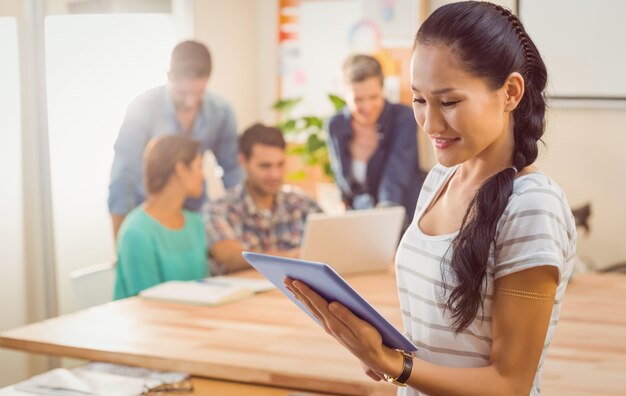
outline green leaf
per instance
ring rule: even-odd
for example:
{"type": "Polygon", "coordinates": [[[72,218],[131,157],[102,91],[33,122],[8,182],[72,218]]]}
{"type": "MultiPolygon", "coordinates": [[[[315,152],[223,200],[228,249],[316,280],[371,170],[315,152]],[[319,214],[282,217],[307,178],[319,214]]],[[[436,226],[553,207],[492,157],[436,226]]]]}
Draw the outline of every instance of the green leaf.
{"type": "Polygon", "coordinates": [[[308,137],[307,142],[308,153],[313,153],[319,149],[326,146],[326,143],[322,140],[321,140],[317,135],[313,134],[308,137]]]}
{"type": "Polygon", "coordinates": [[[296,131],[296,120],[294,119],[288,119],[283,122],[280,123],[276,126],[285,134],[287,134],[296,131]]]}
{"type": "Polygon", "coordinates": [[[334,180],[334,173],[331,166],[330,162],[329,161],[323,164],[324,174],[334,180]]]}
{"type": "Polygon", "coordinates": [[[339,111],[347,105],[347,102],[342,98],[338,96],[333,94],[329,94],[328,96],[333,105],[335,109],[335,111],[339,111]]]}
{"type": "Polygon", "coordinates": [[[320,117],[314,116],[306,116],[301,118],[305,121],[305,128],[314,127],[321,129],[323,128],[323,121],[320,117]]]}
{"type": "Polygon", "coordinates": [[[281,112],[288,112],[292,110],[302,99],[303,98],[297,97],[299,98],[294,98],[282,99],[275,102],[272,106],[273,109],[278,111],[281,112]]]}

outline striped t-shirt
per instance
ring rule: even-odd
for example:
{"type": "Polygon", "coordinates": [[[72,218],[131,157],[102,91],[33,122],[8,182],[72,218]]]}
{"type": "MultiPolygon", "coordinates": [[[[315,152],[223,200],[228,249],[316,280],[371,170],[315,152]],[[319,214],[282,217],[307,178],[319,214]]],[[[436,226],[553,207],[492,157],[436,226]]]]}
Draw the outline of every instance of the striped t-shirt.
{"type": "MultiPolygon", "coordinates": [[[[547,265],[557,266],[560,279],[555,298],[551,319],[539,365],[530,395],[539,395],[541,369],[558,321],[563,296],[569,279],[572,274],[576,240],[575,223],[565,196],[558,186],[544,174],[537,172],[517,177],[506,208],[497,225],[496,239],[487,263],[484,306],[467,329],[455,336],[449,310],[444,310],[445,302],[443,294],[442,269],[446,272],[447,288],[452,289],[454,278],[448,266],[451,255],[451,242],[457,233],[434,236],[425,235],[417,225],[420,218],[454,173],[458,167],[446,168],[438,164],[429,173],[422,188],[417,205],[414,219],[402,238],[396,258],[397,281],[404,325],[407,334],[418,348],[417,357],[435,364],[452,367],[478,367],[488,365],[492,346],[492,308],[494,279],[533,267],[547,265]]],[[[420,395],[418,391],[408,388],[399,388],[398,395],[420,395]]]]}

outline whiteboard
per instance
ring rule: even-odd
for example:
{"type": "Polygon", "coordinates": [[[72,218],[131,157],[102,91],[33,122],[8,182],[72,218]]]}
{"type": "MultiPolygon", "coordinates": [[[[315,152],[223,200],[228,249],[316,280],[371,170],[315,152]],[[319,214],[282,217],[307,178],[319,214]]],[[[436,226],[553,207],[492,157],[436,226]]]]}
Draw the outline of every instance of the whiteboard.
{"type": "Polygon", "coordinates": [[[546,64],[548,71],[548,96],[555,98],[596,99],[609,99],[626,100],[626,22],[626,0],[519,0],[518,14],[531,38],[536,44],[546,64]]]}

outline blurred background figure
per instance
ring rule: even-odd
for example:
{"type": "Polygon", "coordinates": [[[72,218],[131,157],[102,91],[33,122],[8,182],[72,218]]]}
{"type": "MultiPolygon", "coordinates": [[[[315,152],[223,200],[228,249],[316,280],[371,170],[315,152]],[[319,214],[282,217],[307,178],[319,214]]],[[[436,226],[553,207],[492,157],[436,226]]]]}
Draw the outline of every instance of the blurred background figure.
{"type": "Polygon", "coordinates": [[[404,105],[391,103],[385,100],[383,93],[383,72],[380,64],[374,57],[366,55],[353,55],[344,62],[343,69],[347,106],[331,118],[328,124],[330,156],[335,178],[347,208],[356,209],[399,205],[405,208],[408,222],[412,219],[415,210],[415,206],[424,177],[419,165],[417,150],[417,125],[411,109],[404,105]]]}
{"type": "Polygon", "coordinates": [[[306,218],[309,213],[322,212],[316,202],[297,187],[283,184],[285,173],[285,150],[286,144],[281,130],[256,123],[241,134],[239,145],[239,160],[246,173],[245,182],[222,198],[207,204],[204,213],[210,255],[214,259],[215,273],[227,273],[251,268],[241,254],[243,250],[252,251],[294,258],[298,258],[303,235],[306,218]]]}
{"type": "MultiPolygon", "coordinates": [[[[115,238],[126,214],[143,201],[145,196],[142,181],[141,165],[143,152],[148,141],[153,137],[178,133],[192,138],[200,142],[200,151],[212,150],[223,171],[222,179],[226,188],[234,186],[241,180],[242,174],[237,162],[237,135],[235,119],[230,105],[205,89],[213,66],[210,53],[204,45],[195,41],[184,41],[177,45],[172,53],[167,85],[151,89],[135,99],[128,109],[115,144],[115,155],[111,173],[108,204],[112,219],[115,238]]],[[[191,210],[199,210],[206,197],[204,193],[185,203],[185,207],[191,210]]]]}
{"type": "Polygon", "coordinates": [[[203,192],[202,160],[199,143],[187,137],[176,135],[154,138],[147,146],[144,161],[145,187],[148,195],[144,203],[130,212],[121,225],[118,242],[118,250],[117,275],[114,295],[116,299],[132,296],[149,287],[170,280],[191,280],[204,278],[210,273],[207,258],[207,245],[201,216],[195,212],[184,209],[184,203],[189,198],[198,198],[203,192]]]}

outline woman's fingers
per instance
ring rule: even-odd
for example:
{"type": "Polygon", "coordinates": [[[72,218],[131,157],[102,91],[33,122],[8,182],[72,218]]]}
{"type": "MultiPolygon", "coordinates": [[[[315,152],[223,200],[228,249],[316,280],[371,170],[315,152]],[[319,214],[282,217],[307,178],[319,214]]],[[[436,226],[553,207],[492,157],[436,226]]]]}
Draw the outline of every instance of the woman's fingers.
{"type": "Polygon", "coordinates": [[[335,301],[329,304],[329,310],[333,316],[334,316],[340,321],[349,329],[351,330],[354,336],[358,338],[361,332],[360,330],[365,327],[372,327],[368,322],[364,321],[359,318],[342,304],[335,301]]]}
{"type": "MultiPolygon", "coordinates": [[[[324,328],[326,332],[332,336],[362,362],[372,362],[372,357],[377,355],[376,351],[383,346],[380,333],[373,326],[359,318],[343,305],[337,302],[330,303],[312,289],[302,282],[286,278],[284,282],[285,286],[310,312],[324,328]]],[[[365,373],[371,378],[377,381],[382,379],[381,375],[373,370],[367,371],[364,366],[365,373]]]]}
{"type": "Polygon", "coordinates": [[[348,328],[329,311],[329,305],[327,301],[303,282],[286,279],[285,284],[313,314],[322,324],[327,332],[335,337],[345,346],[349,345],[352,341],[354,334],[352,330],[348,328]]]}
{"type": "Polygon", "coordinates": [[[293,285],[293,280],[287,278],[284,283],[286,287],[310,312],[318,321],[324,328],[327,333],[329,333],[328,325],[326,319],[320,310],[298,289],[293,285]]]}

